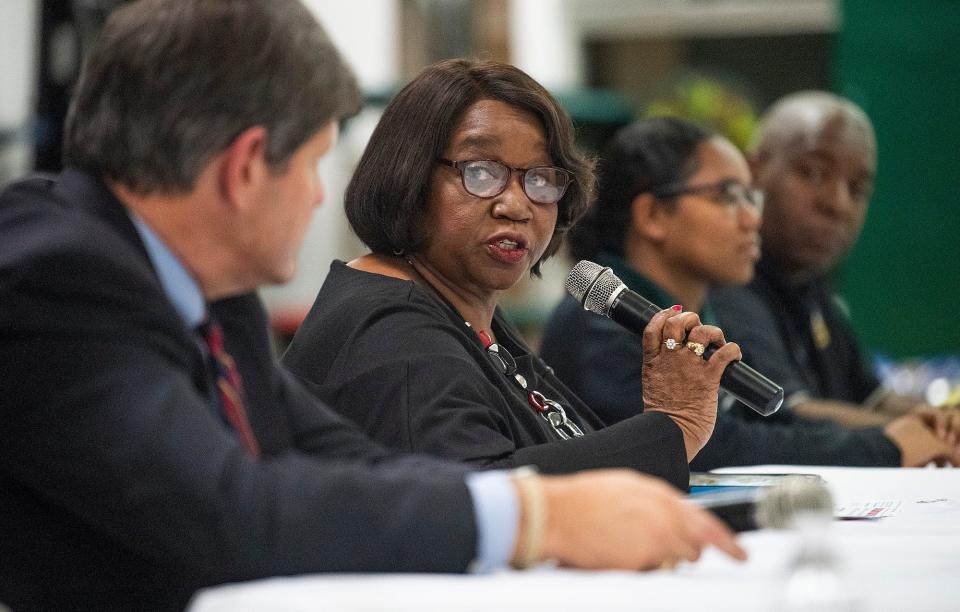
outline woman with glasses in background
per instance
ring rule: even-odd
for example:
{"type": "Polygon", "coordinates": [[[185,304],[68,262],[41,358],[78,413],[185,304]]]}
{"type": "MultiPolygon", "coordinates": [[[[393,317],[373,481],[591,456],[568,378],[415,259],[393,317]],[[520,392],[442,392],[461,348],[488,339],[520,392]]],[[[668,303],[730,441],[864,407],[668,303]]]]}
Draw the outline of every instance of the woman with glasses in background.
{"type": "MultiPolygon", "coordinates": [[[[623,129],[615,137],[602,160],[599,201],[572,234],[573,255],[611,267],[627,286],[658,304],[679,304],[697,310],[705,323],[713,320],[707,292],[711,286],[744,285],[751,280],[758,254],[761,195],[749,188],[751,177],[746,161],[731,143],[691,123],[676,119],[649,119],[623,129]]],[[[876,465],[889,443],[873,428],[848,428],[830,420],[805,417],[786,407],[774,417],[760,419],[746,408],[735,404],[718,415],[712,437],[690,466],[701,471],[719,467],[758,464],[838,465],[876,465]]],[[[639,397],[650,398],[641,376],[643,349],[637,337],[610,320],[585,313],[577,303],[569,299],[557,307],[545,331],[541,353],[562,379],[608,423],[635,416],[639,397]]],[[[901,435],[895,443],[900,447],[910,441],[901,435]]],[[[757,320],[758,327],[775,325],[757,320]]]]}
{"type": "Polygon", "coordinates": [[[688,483],[688,463],[710,437],[715,417],[719,377],[727,363],[740,357],[737,345],[726,344],[706,362],[689,350],[667,351],[662,348],[667,337],[724,344],[719,328],[702,325],[696,314],[665,310],[656,315],[647,330],[646,383],[663,401],[648,401],[645,412],[608,427],[535,356],[497,306],[498,297],[556,252],[564,235],[590,203],[595,188],[591,162],[574,147],[572,122],[547,91],[516,67],[490,62],[451,60],[428,67],[390,102],[371,138],[346,193],[346,212],[352,228],[373,252],[347,264],[335,261],[314,305],[283,358],[285,366],[370,435],[393,447],[468,461],[486,468],[533,464],[546,472],[566,472],[601,466],[627,466],[659,476],[682,488],[688,483]]]}
{"type": "MultiPolygon", "coordinates": [[[[752,279],[759,254],[762,194],[751,188],[751,173],[743,156],[728,140],[688,121],[672,118],[653,118],[623,128],[610,143],[601,162],[599,199],[573,233],[570,245],[574,255],[612,268],[628,287],[660,305],[676,304],[697,311],[706,323],[714,321],[708,297],[710,287],[744,285],[752,279]]],[[[565,382],[609,424],[633,417],[641,406],[635,398],[653,398],[642,378],[643,350],[639,338],[610,320],[587,313],[569,297],[554,312],[545,331],[541,353],[565,382]]],[[[728,412],[721,409],[712,438],[692,464],[692,469],[707,470],[722,466],[767,463],[804,464],[850,464],[850,449],[864,442],[858,433],[831,423],[807,420],[784,413],[777,419],[757,419],[745,408],[737,407],[728,412]]]]}
{"type": "MultiPolygon", "coordinates": [[[[598,201],[571,235],[571,250],[576,259],[588,259],[609,267],[630,288],[658,305],[697,311],[703,321],[712,322],[713,316],[706,297],[711,284],[742,285],[750,281],[759,255],[762,194],[751,188],[751,172],[743,156],[730,141],[686,120],[665,117],[647,119],[622,128],[609,143],[600,162],[598,201]]],[[[641,373],[643,355],[639,338],[612,321],[586,312],[573,298],[566,298],[555,310],[546,328],[540,354],[557,372],[606,422],[615,423],[636,414],[639,405],[634,398],[644,397],[641,373]]]]}

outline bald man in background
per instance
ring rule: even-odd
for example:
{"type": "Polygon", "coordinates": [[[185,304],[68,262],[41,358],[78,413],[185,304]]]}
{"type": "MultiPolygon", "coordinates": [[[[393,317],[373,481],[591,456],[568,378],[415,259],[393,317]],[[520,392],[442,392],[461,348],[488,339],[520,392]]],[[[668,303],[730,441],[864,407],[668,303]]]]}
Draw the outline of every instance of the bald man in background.
{"type": "Polygon", "coordinates": [[[915,397],[900,396],[884,389],[870,367],[844,310],[828,281],[831,274],[856,241],[864,223],[876,170],[876,142],[872,126],[864,111],[848,100],[826,92],[801,92],[781,98],[764,116],[748,157],[756,185],[767,194],[762,225],[762,256],[755,279],[745,288],[719,289],[712,294],[717,316],[727,336],[743,345],[745,359],[785,388],[785,407],[778,419],[829,420],[850,428],[880,428],[890,443],[885,463],[912,466],[930,462],[958,464],[957,438],[960,422],[957,410],[934,410],[915,397]]]}

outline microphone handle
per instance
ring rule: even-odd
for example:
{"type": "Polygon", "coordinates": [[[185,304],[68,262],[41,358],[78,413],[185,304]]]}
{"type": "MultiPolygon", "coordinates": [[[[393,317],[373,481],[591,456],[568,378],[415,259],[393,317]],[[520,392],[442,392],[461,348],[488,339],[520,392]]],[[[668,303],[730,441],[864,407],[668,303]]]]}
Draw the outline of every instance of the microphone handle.
{"type": "Polygon", "coordinates": [[[717,491],[688,495],[687,499],[700,507],[710,511],[733,531],[737,533],[756,530],[762,528],[757,519],[757,507],[762,495],[761,489],[750,487],[732,487],[727,490],[722,489],[717,491]]]}
{"type": "MultiPolygon", "coordinates": [[[[721,377],[720,387],[762,416],[768,416],[776,412],[783,402],[784,395],[783,388],[741,361],[729,363],[721,377]]],[[[610,308],[610,318],[640,335],[653,316],[662,309],[642,296],[631,290],[624,288],[615,299],[610,308]]],[[[707,360],[717,349],[717,345],[709,344],[702,357],[707,360]]]]}

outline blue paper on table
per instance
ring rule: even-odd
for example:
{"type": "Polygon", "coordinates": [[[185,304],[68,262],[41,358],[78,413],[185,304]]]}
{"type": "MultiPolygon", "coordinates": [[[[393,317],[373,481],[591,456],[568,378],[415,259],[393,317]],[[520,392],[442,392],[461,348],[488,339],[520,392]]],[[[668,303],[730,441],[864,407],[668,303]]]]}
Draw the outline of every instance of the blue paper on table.
{"type": "Polygon", "coordinates": [[[798,476],[822,482],[822,478],[815,474],[765,474],[731,473],[716,474],[712,473],[691,473],[689,495],[695,495],[719,491],[754,489],[773,486],[784,478],[792,476],[798,476]]]}

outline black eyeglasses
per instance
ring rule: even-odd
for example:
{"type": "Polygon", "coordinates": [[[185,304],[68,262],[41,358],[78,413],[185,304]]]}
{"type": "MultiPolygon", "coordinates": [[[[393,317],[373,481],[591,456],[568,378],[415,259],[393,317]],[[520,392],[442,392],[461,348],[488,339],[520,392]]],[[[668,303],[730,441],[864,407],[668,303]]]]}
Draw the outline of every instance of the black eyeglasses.
{"type": "Polygon", "coordinates": [[[494,160],[469,160],[455,161],[439,158],[438,163],[457,169],[460,173],[464,189],[472,195],[483,198],[492,198],[504,192],[513,172],[521,172],[521,185],[526,196],[533,202],[540,204],[555,204],[562,198],[573,179],[572,173],[560,168],[549,166],[540,166],[528,168],[515,168],[494,160]]]}
{"type": "Polygon", "coordinates": [[[741,205],[745,205],[759,214],[763,213],[764,195],[761,190],[748,187],[736,180],[725,180],[714,183],[699,185],[670,184],[650,190],[656,198],[666,198],[690,194],[707,194],[713,201],[727,206],[732,210],[741,205]]]}

